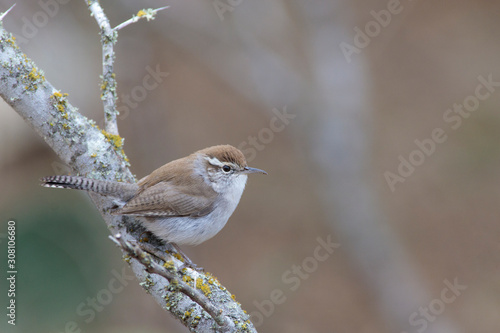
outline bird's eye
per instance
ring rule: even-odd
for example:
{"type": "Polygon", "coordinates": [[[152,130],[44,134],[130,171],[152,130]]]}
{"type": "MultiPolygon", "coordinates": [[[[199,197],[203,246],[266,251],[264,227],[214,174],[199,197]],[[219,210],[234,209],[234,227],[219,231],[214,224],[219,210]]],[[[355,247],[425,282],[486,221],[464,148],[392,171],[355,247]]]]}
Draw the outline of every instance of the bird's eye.
{"type": "Polygon", "coordinates": [[[231,167],[227,165],[225,165],[222,167],[223,171],[227,173],[231,171],[231,167]]]}

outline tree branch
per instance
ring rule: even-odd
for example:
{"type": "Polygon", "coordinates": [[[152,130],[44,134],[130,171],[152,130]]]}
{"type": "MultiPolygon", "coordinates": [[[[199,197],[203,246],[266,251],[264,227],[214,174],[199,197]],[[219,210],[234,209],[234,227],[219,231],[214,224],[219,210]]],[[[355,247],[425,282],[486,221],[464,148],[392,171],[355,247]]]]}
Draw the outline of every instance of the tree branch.
{"type": "Polygon", "coordinates": [[[114,28],[112,29],[115,31],[121,30],[123,28],[144,18],[146,18],[148,21],[154,19],[157,12],[166,9],[170,7],[171,6],[166,6],[156,9],[143,9],[139,11],[136,15],[134,15],[128,20],[120,24],[114,28]]]}
{"type": "Polygon", "coordinates": [[[114,71],[114,61],[115,55],[113,47],[117,40],[117,33],[111,27],[108,19],[97,0],[93,0],[89,1],[86,1],[88,7],[99,26],[100,30],[102,49],[102,55],[103,71],[101,89],[101,97],[104,107],[104,113],[105,129],[107,133],[118,136],[117,116],[118,112],[116,108],[117,93],[116,92],[116,83],[114,71]]]}
{"type": "Polygon", "coordinates": [[[168,6],[157,9],[144,9],[140,11],[130,19],[124,22],[113,29],[98,0],[85,1],[92,15],[98,24],[100,29],[102,49],[103,71],[101,89],[101,98],[103,101],[104,109],[105,129],[107,133],[114,136],[118,136],[117,116],[116,103],[117,98],[116,85],[116,81],[114,71],[114,63],[115,55],[113,47],[117,40],[118,35],[117,31],[122,28],[143,18],[149,20],[153,19],[158,11],[168,8],[168,6]]]}
{"type": "MultiPolygon", "coordinates": [[[[230,325],[227,317],[221,316],[221,311],[216,308],[201,292],[195,289],[197,284],[198,278],[203,278],[199,276],[194,278],[193,287],[186,283],[193,280],[189,275],[184,275],[186,281],[179,279],[176,266],[173,260],[168,260],[164,262],[163,266],[157,263],[152,259],[151,255],[143,251],[139,246],[131,244],[123,239],[120,234],[113,236],[109,236],[114,242],[130,255],[138,260],[147,268],[148,272],[160,275],[169,280],[172,287],[181,291],[195,302],[203,307],[221,327],[229,327],[230,325]]],[[[181,272],[185,272],[183,268],[181,272]]]]}
{"type": "MultiPolygon", "coordinates": [[[[75,173],[97,179],[131,182],[136,181],[127,166],[121,145],[121,141],[106,131],[101,131],[94,121],[82,116],[74,106],[69,103],[67,94],[62,93],[46,80],[43,71],[17,47],[13,36],[4,29],[0,20],[0,96],[38,133],[63,161],[69,165],[75,173]]],[[[168,281],[163,274],[150,274],[150,268],[145,269],[144,262],[128,255],[130,251],[123,249],[126,260],[143,287],[155,300],[161,306],[166,309],[193,332],[257,332],[248,317],[227,290],[212,275],[200,273],[188,268],[183,269],[181,278],[168,281]],[[206,312],[192,292],[193,287],[201,291],[209,304],[219,310],[215,318],[206,312]],[[174,282],[181,280],[188,284],[192,281],[196,281],[190,289],[178,288],[174,282]],[[218,325],[224,320],[224,326],[218,325]]],[[[112,200],[96,194],[89,194],[113,234],[121,234],[121,239],[130,244],[135,244],[144,230],[135,218],[110,215],[109,211],[113,206],[112,200]]],[[[178,270],[182,263],[172,257],[172,271],[178,270]]],[[[168,245],[158,245],[156,250],[166,252],[168,245]]],[[[114,98],[109,99],[114,105],[114,98]]]]}

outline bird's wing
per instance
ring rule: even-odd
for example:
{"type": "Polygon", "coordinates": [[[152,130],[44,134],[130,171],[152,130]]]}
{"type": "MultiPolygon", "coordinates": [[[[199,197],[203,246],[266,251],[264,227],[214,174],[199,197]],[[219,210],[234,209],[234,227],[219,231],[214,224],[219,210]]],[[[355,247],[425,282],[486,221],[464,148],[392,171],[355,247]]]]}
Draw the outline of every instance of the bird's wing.
{"type": "Polygon", "coordinates": [[[116,215],[129,215],[153,217],[175,217],[184,216],[199,217],[207,215],[211,210],[218,194],[211,189],[202,192],[193,190],[192,186],[184,186],[174,185],[167,181],[160,181],[153,185],[145,188],[129,201],[121,208],[112,213],[116,215]]]}

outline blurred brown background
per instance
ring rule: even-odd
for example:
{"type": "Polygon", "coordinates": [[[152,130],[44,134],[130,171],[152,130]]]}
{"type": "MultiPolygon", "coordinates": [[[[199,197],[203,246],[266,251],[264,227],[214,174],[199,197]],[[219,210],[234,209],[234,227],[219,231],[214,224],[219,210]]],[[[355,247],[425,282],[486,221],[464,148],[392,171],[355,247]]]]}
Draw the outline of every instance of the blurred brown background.
{"type": "MultiPolygon", "coordinates": [[[[267,170],[269,177],[252,176],[239,206],[222,233],[198,247],[184,248],[194,261],[215,275],[237,297],[262,332],[469,332],[488,333],[500,330],[500,248],[499,244],[500,126],[500,75],[498,38],[500,3],[493,1],[336,1],[244,1],[214,0],[130,1],[101,1],[114,27],[142,8],[172,6],[151,22],[142,21],[120,31],[116,51],[116,70],[122,114],[119,127],[133,171],[139,179],[166,162],[214,144],[242,145],[253,166],[267,170]],[[397,175],[401,159],[418,164],[391,187],[386,179],[387,172],[397,175]],[[340,246],[331,253],[315,249],[329,238],[340,246]],[[155,88],[145,89],[144,78],[159,70],[155,88]],[[437,128],[447,137],[443,142],[428,143],[437,128]],[[285,298],[272,305],[271,293],[281,289],[285,298]],[[435,147],[426,156],[415,140],[435,147]],[[454,112],[453,107],[466,102],[470,111],[454,112]],[[275,120],[277,113],[291,115],[285,123],[275,120]],[[474,97],[478,89],[484,98],[474,97]]],[[[4,268],[6,221],[17,221],[18,307],[16,328],[0,321],[1,332],[181,332],[187,331],[153,301],[135,281],[116,277],[131,274],[107,236],[107,229],[85,193],[39,188],[39,177],[67,171],[51,151],[9,106],[0,100],[0,251],[4,268]],[[124,287],[118,293],[110,292],[110,282],[124,287]]],[[[45,72],[45,77],[88,117],[101,123],[103,106],[99,98],[101,55],[98,30],[83,1],[20,1],[4,20],[4,27],[15,35],[22,50],[45,72]]],[[[0,0],[0,13],[13,4],[0,0]]],[[[1,294],[6,291],[5,275],[1,275],[1,294]]]]}

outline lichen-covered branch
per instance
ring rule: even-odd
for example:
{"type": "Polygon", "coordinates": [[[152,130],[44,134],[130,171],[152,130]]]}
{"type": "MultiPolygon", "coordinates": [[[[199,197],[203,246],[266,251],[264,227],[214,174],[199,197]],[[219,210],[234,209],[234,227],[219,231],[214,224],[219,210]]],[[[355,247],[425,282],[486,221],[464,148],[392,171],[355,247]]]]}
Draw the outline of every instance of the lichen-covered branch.
{"type": "Polygon", "coordinates": [[[117,118],[118,112],[116,109],[117,94],[116,89],[116,81],[114,71],[114,58],[115,60],[114,45],[117,42],[118,30],[132,23],[136,22],[142,18],[146,18],[148,21],[154,18],[155,14],[159,11],[169,7],[168,6],[157,9],[144,9],[140,11],[130,19],[124,22],[115,28],[111,28],[111,25],[98,0],[88,0],[86,1],[88,7],[99,26],[100,30],[102,48],[103,70],[101,88],[101,96],[104,106],[104,112],[105,130],[110,134],[115,136],[119,135],[117,123],[117,118]]]}
{"type": "MultiPolygon", "coordinates": [[[[13,36],[5,30],[0,21],[0,95],[46,142],[56,153],[77,174],[98,179],[131,182],[136,181],[128,168],[128,164],[122,150],[120,137],[99,129],[95,122],[81,115],[68,99],[68,95],[52,86],[46,79],[42,70],[18,48],[13,36]]],[[[195,301],[170,283],[164,276],[150,273],[142,262],[124,252],[128,263],[141,284],[162,308],[165,308],[193,332],[256,332],[247,315],[224,287],[211,275],[197,272],[187,268],[182,271],[182,280],[202,293],[219,312],[221,317],[225,318],[226,326],[222,327],[195,301]]],[[[132,217],[112,216],[109,211],[113,206],[111,199],[95,194],[89,194],[113,234],[120,234],[124,241],[134,244],[143,230],[132,217]]],[[[158,250],[165,251],[168,246],[161,246],[158,250]]],[[[172,260],[177,265],[178,261],[172,260]]]]}
{"type": "Polygon", "coordinates": [[[127,26],[140,20],[141,19],[147,19],[148,21],[154,19],[157,12],[166,9],[170,7],[171,6],[166,6],[155,9],[143,9],[139,11],[136,15],[134,15],[128,20],[120,24],[112,30],[117,31],[127,26]]]}
{"type": "MultiPolygon", "coordinates": [[[[206,312],[210,314],[221,327],[230,327],[230,323],[228,318],[221,315],[223,313],[209,302],[208,298],[204,296],[201,292],[196,289],[197,281],[200,276],[196,276],[192,287],[189,283],[189,281],[193,281],[191,276],[183,275],[187,277],[184,282],[184,277],[179,276],[177,267],[175,264],[173,259],[165,261],[163,266],[154,261],[150,254],[142,250],[139,246],[131,244],[123,239],[120,234],[113,236],[109,236],[112,240],[131,256],[138,260],[147,268],[148,272],[160,275],[168,279],[173,290],[177,289],[181,291],[202,307],[206,312]]],[[[213,285],[215,280],[210,282],[213,285]]],[[[186,271],[183,268],[181,272],[186,271]]]]}
{"type": "Polygon", "coordinates": [[[88,7],[99,26],[100,30],[102,49],[102,57],[103,71],[101,87],[101,97],[104,107],[104,122],[105,130],[112,135],[119,135],[118,131],[117,120],[118,111],[116,109],[116,101],[117,97],[116,86],[116,81],[113,67],[115,55],[113,46],[116,42],[117,36],[117,32],[111,28],[109,21],[97,0],[86,1],[88,7]]]}

